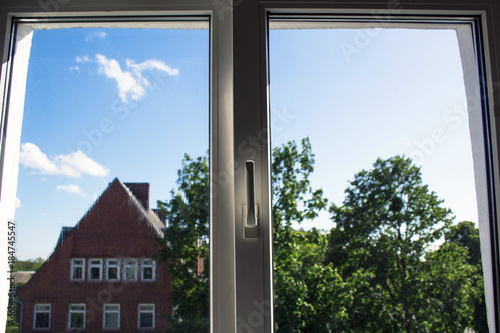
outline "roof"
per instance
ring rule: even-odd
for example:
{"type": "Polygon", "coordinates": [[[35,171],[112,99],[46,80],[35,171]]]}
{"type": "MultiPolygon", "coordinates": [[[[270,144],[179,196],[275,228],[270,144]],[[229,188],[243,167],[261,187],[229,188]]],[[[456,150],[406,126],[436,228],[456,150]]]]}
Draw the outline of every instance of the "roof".
{"type": "MultiPolygon", "coordinates": [[[[149,201],[149,183],[123,183],[117,178],[115,178],[102,193],[101,196],[111,187],[116,184],[126,191],[130,199],[130,201],[135,207],[138,210],[142,213],[150,225],[155,231],[159,237],[163,237],[163,229],[165,225],[154,211],[145,206],[149,201]],[[136,192],[139,198],[133,193],[136,192]]],[[[54,250],[65,241],[64,240],[71,232],[76,227],[63,226],[54,250]]],[[[84,215],[85,216],[90,213],[99,200],[101,198],[98,198],[91,207],[84,215]]]]}
{"type": "Polygon", "coordinates": [[[58,240],[55,247],[56,248],[61,244],[62,244],[64,240],[70,232],[74,227],[67,226],[63,226],[60,233],[58,240]]]}

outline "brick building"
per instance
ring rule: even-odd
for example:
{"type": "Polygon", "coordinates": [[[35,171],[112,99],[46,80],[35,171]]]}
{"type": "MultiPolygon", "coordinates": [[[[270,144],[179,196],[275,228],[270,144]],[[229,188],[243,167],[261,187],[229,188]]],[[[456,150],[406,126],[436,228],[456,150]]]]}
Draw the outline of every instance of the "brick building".
{"type": "Polygon", "coordinates": [[[125,332],[151,332],[164,331],[168,324],[162,314],[171,314],[172,306],[169,298],[171,283],[166,271],[166,265],[158,265],[151,257],[159,250],[155,238],[162,235],[163,224],[155,213],[149,209],[149,183],[123,183],[115,179],[74,228],[63,228],[55,249],[47,261],[19,292],[19,297],[23,304],[22,332],[40,331],[61,332],[73,331],[84,332],[118,331],[125,332]]]}

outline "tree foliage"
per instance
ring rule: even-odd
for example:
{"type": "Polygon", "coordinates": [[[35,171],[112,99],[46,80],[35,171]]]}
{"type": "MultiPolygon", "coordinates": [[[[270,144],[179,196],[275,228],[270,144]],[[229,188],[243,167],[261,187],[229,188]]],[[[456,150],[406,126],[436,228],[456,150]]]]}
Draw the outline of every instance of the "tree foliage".
{"type": "Polygon", "coordinates": [[[422,182],[420,169],[407,158],[397,156],[386,160],[378,159],[372,169],[359,172],[346,190],[346,197],[342,206],[331,205],[330,209],[335,226],[330,233],[326,261],[339,268],[344,279],[358,283],[352,283],[354,302],[350,309],[349,329],[356,331],[387,332],[418,332],[422,331],[449,332],[461,331],[472,325],[473,303],[480,293],[473,277],[477,275],[477,269],[466,261],[468,251],[458,246],[448,244],[433,252],[432,247],[450,228],[452,221],[452,211],[442,206],[443,201],[422,182]],[[446,309],[448,316],[441,314],[446,309]]]}
{"type": "MultiPolygon", "coordinates": [[[[410,159],[398,156],[386,160],[378,159],[371,169],[358,172],[346,190],[346,196],[342,205],[331,204],[329,208],[334,227],[328,232],[315,229],[307,230],[297,229],[303,221],[316,219],[320,211],[328,209],[328,202],[321,189],[313,189],[309,178],[314,171],[314,155],[308,138],[298,144],[293,141],[273,149],[272,173],[273,225],[274,307],[275,330],[282,332],[462,332],[468,327],[473,327],[478,331],[484,330],[486,322],[484,303],[478,232],[473,223],[464,221],[452,227],[453,213],[443,206],[443,201],[422,182],[420,170],[410,159]]],[[[186,154],[177,178],[178,189],[171,192],[171,199],[158,203],[168,221],[158,258],[168,266],[173,288],[171,296],[176,311],[170,318],[172,332],[208,332],[209,308],[208,260],[209,196],[209,171],[207,158],[192,159],[186,154]],[[204,270],[198,271],[199,263],[203,264],[204,270]]]]}
{"type": "Polygon", "coordinates": [[[209,286],[208,282],[209,268],[208,246],[209,218],[209,172],[208,161],[206,157],[200,157],[193,159],[186,154],[182,162],[182,168],[178,171],[177,192],[171,190],[171,199],[164,202],[158,202],[159,207],[167,219],[168,223],[163,239],[159,240],[162,247],[156,257],[168,266],[168,270],[172,283],[171,301],[175,310],[173,316],[166,315],[171,324],[171,331],[191,333],[208,332],[209,324],[209,286]],[[201,265],[202,269],[198,269],[201,265]]]}

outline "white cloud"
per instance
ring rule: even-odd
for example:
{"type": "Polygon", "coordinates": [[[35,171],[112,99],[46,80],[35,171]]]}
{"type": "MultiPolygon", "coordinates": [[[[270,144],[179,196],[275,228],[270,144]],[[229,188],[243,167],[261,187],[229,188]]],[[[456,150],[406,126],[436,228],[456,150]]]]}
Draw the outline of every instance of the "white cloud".
{"type": "Polygon", "coordinates": [[[72,71],[79,71],[80,70],[79,66],[74,66],[69,68],[71,72],[72,71]]]}
{"type": "Polygon", "coordinates": [[[86,42],[91,41],[95,37],[101,38],[105,38],[107,36],[107,32],[97,31],[86,36],[85,40],[86,42]]]}
{"type": "Polygon", "coordinates": [[[146,92],[145,87],[150,86],[150,82],[143,76],[143,71],[150,71],[154,70],[162,72],[172,76],[175,76],[179,74],[179,70],[176,68],[172,68],[161,61],[154,59],[147,60],[144,62],[137,64],[131,59],[126,59],[126,65],[131,71],[123,70],[117,60],[107,58],[103,55],[97,54],[95,58],[99,66],[99,72],[117,81],[118,86],[119,96],[123,103],[127,103],[131,100],[139,100],[146,92]]]}
{"type": "Polygon", "coordinates": [[[17,197],[16,196],[15,203],[15,207],[16,209],[21,207],[21,200],[17,197]]]}
{"type": "Polygon", "coordinates": [[[109,175],[109,169],[102,166],[90,158],[80,151],[73,152],[69,154],[63,155],[63,154],[50,158],[39,149],[39,147],[32,143],[25,143],[21,145],[20,158],[20,162],[23,166],[34,170],[35,173],[51,175],[61,175],[75,178],[79,178],[83,174],[100,177],[104,177],[109,175]]]}
{"type": "Polygon", "coordinates": [[[58,190],[61,190],[70,193],[75,194],[79,194],[84,195],[84,193],[77,185],[71,184],[67,184],[69,185],[59,185],[55,188],[58,190]]]}
{"type": "Polygon", "coordinates": [[[76,56],[75,61],[81,63],[86,63],[91,61],[89,57],[87,56],[76,56]]]}

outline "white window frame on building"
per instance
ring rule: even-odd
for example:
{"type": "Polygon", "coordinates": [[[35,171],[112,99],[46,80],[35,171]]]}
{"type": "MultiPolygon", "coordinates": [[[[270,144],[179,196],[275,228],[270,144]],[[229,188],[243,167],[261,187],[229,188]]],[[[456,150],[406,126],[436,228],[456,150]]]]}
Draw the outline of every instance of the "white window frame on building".
{"type": "Polygon", "coordinates": [[[155,281],[156,277],[156,261],[150,258],[145,258],[141,260],[141,280],[146,282],[151,281],[155,281]],[[145,278],[145,273],[147,269],[151,269],[151,278],[145,278]]]}
{"type": "Polygon", "coordinates": [[[137,327],[140,329],[154,329],[155,327],[155,304],[139,304],[138,307],[138,316],[137,327]],[[152,318],[152,326],[141,326],[141,314],[151,314],[152,318]]]}
{"type": "Polygon", "coordinates": [[[73,281],[85,281],[85,258],[72,258],[71,261],[70,276],[70,280],[73,281]],[[80,278],[75,278],[75,274],[76,270],[80,270],[80,278]]]}
{"type": "Polygon", "coordinates": [[[68,308],[68,328],[71,329],[83,329],[85,328],[86,308],[86,304],[82,303],[73,303],[75,304],[70,304],[68,308]],[[72,326],[72,319],[74,315],[77,316],[82,316],[82,319],[81,326],[72,326]]]}
{"type": "Polygon", "coordinates": [[[123,260],[123,281],[137,281],[138,279],[138,260],[134,258],[127,258],[123,260]],[[132,267],[134,270],[134,277],[132,278],[128,278],[128,272],[132,267]]]}
{"type": "Polygon", "coordinates": [[[33,319],[33,329],[36,330],[45,330],[50,329],[51,317],[51,304],[43,303],[39,303],[41,304],[35,304],[34,306],[33,319]],[[48,318],[47,325],[46,327],[38,327],[37,324],[38,314],[39,315],[48,314],[48,318]]]}
{"type": "Polygon", "coordinates": [[[103,259],[101,258],[89,258],[88,267],[88,281],[102,281],[103,271],[103,259]],[[97,277],[93,277],[93,270],[95,270],[95,268],[99,270],[97,275],[99,275],[97,277]]]}
{"type": "Polygon", "coordinates": [[[119,281],[120,279],[120,259],[112,258],[108,258],[107,257],[105,266],[106,272],[106,280],[109,281],[119,281]],[[110,278],[110,269],[115,269],[116,271],[116,278],[110,278]]]}
{"type": "MultiPolygon", "coordinates": [[[[24,96],[29,55],[28,39],[16,41],[19,32],[28,35],[35,29],[66,25],[81,26],[83,22],[101,22],[137,20],[154,20],[158,18],[203,15],[210,17],[210,170],[211,174],[210,231],[210,332],[236,333],[242,320],[256,324],[251,327],[254,333],[273,333],[272,238],[271,229],[270,159],[268,75],[268,15],[290,15],[302,21],[312,20],[326,14],[327,19],[401,20],[408,23],[413,18],[424,18],[429,22],[459,18],[470,18],[476,45],[476,59],[480,86],[478,98],[483,114],[483,133],[472,133],[472,136],[482,136],[484,151],[474,157],[481,192],[480,209],[485,217],[480,223],[481,244],[490,332],[496,332],[500,327],[500,227],[496,210],[500,207],[500,86],[493,84],[500,82],[500,50],[495,46],[500,45],[500,2],[493,0],[414,0],[374,1],[358,0],[279,1],[271,0],[103,0],[99,1],[75,0],[5,0],[0,5],[0,26],[2,65],[0,69],[0,97],[2,101],[0,126],[0,234],[6,235],[8,222],[14,219],[24,96]],[[254,151],[255,204],[259,206],[258,239],[245,239],[243,229],[243,207],[247,201],[246,180],[242,167],[248,158],[243,151],[253,138],[260,138],[260,144],[254,151]]],[[[7,296],[8,281],[3,279],[0,284],[7,296]]],[[[0,307],[7,308],[8,298],[0,298],[0,307]]],[[[70,271],[72,281],[84,281],[85,268],[82,272],[82,280],[73,280],[73,264],[70,271]]],[[[5,326],[7,313],[3,311],[0,323],[5,326]]],[[[7,259],[2,257],[0,264],[7,271],[7,259]]]]}
{"type": "Polygon", "coordinates": [[[119,329],[120,327],[120,304],[104,304],[103,307],[103,329],[119,329]],[[117,326],[115,327],[109,327],[107,321],[108,317],[105,315],[109,314],[107,315],[115,314],[117,315],[117,326]]]}

